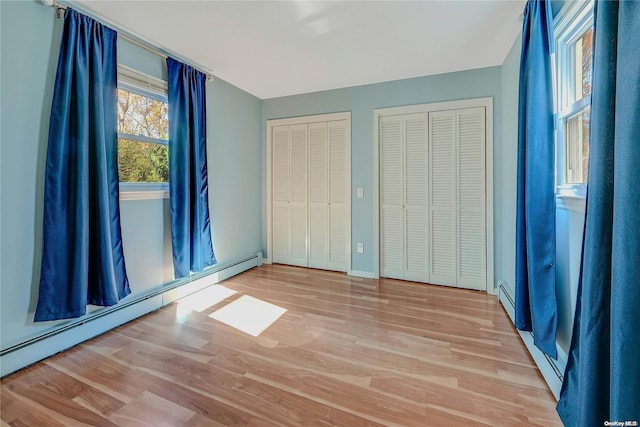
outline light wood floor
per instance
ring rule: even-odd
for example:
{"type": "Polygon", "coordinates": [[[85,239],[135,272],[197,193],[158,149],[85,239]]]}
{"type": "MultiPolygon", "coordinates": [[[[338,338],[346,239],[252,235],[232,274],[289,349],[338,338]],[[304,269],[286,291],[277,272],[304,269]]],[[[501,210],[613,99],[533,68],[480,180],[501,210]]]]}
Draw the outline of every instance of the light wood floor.
{"type": "MultiPolygon", "coordinates": [[[[148,426],[213,425],[292,426],[492,426],[561,425],[555,411],[555,401],[495,297],[478,292],[389,280],[357,279],[342,274],[282,266],[261,266],[220,284],[238,293],[206,309],[208,295],[196,297],[197,311],[189,311],[185,304],[173,304],[1,380],[1,425],[39,426],[108,425],[148,426]],[[248,295],[288,310],[257,338],[208,316],[233,301],[248,295]]],[[[263,310],[257,305],[245,319],[257,317],[263,310]]]]}

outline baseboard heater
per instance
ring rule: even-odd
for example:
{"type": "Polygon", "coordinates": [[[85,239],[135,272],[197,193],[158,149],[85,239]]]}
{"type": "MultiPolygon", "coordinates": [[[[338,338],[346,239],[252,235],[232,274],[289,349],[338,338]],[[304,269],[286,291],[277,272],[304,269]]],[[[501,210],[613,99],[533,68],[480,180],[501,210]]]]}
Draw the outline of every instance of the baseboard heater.
{"type": "Polygon", "coordinates": [[[262,264],[262,253],[257,253],[252,255],[226,263],[211,267],[200,273],[194,274],[188,278],[176,280],[145,293],[137,295],[130,299],[126,299],[116,305],[99,309],[80,318],[55,326],[50,330],[11,346],[0,350],[0,378],[8,375],[55,354],[65,350],[141,316],[147,314],[190,294],[206,288],[245,271],[262,264]]]}
{"type": "MultiPolygon", "coordinates": [[[[538,349],[534,344],[533,337],[533,333],[524,331],[517,330],[520,336],[525,345],[535,362],[538,368],[557,401],[559,396],[563,379],[563,374],[564,368],[559,366],[556,361],[538,349]]],[[[504,282],[498,282],[498,298],[513,323],[515,324],[515,301],[508,288],[504,282]]]]}

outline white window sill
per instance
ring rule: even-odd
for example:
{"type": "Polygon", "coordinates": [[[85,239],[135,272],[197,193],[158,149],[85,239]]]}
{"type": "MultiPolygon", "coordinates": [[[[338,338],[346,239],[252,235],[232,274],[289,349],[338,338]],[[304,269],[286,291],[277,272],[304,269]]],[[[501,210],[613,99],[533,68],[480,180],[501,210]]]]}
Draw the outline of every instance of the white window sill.
{"type": "Polygon", "coordinates": [[[120,200],[142,200],[165,199],[169,198],[168,183],[120,183],[119,190],[120,200]]]}
{"type": "Polygon", "coordinates": [[[575,211],[584,213],[586,209],[586,184],[565,184],[557,187],[556,194],[556,202],[557,208],[567,210],[575,211]]]}

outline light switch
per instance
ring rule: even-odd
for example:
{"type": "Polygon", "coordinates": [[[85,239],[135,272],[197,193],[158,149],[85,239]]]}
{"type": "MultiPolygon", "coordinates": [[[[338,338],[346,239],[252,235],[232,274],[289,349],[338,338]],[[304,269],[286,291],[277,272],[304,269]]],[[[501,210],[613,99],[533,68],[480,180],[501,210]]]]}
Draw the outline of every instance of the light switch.
{"type": "Polygon", "coordinates": [[[362,199],[364,196],[364,192],[363,188],[359,187],[358,189],[357,187],[357,198],[362,199]]]}
{"type": "Polygon", "coordinates": [[[363,247],[363,243],[359,242],[357,244],[357,253],[363,253],[364,251],[363,247]]]}

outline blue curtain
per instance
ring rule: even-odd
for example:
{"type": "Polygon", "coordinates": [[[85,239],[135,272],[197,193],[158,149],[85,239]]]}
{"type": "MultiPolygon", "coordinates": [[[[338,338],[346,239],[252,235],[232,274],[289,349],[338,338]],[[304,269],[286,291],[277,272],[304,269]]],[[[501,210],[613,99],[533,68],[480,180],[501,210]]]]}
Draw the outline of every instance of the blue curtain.
{"type": "Polygon", "coordinates": [[[198,272],[216,263],[211,238],[208,202],[208,185],[206,155],[206,124],[205,93],[206,75],[189,66],[171,58],[167,58],[168,78],[169,124],[169,178],[173,257],[175,278],[187,277],[192,272],[198,272]]]}
{"type": "Polygon", "coordinates": [[[587,203],[581,272],[571,348],[557,410],[566,426],[603,426],[605,421],[640,421],[640,258],[640,60],[640,1],[598,1],[596,5],[592,91],[590,148],[587,203]]]}
{"type": "Polygon", "coordinates": [[[516,238],[516,291],[515,324],[518,329],[533,332],[535,345],[551,357],[556,358],[557,308],[555,286],[556,233],[555,228],[555,161],[551,56],[553,39],[551,6],[549,2],[529,0],[525,8],[522,41],[519,94],[516,238]]]}
{"type": "Polygon", "coordinates": [[[43,250],[38,302],[34,321],[43,321],[76,317],[85,314],[87,304],[106,306],[115,304],[130,293],[123,254],[119,210],[119,188],[117,164],[117,93],[116,32],[71,9],[67,9],[65,19],[54,90],[50,121],[46,166],[43,235],[43,250]]]}

